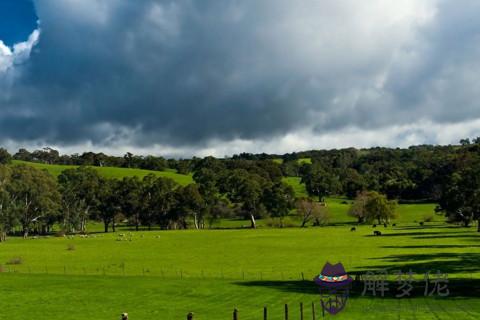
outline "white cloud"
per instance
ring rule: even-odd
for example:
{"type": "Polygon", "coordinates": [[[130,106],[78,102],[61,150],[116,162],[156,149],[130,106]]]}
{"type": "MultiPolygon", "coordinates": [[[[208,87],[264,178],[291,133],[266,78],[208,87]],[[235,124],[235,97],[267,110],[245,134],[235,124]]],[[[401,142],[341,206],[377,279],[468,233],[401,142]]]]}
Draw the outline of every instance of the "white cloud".
{"type": "Polygon", "coordinates": [[[3,41],[0,40],[0,73],[5,72],[11,68],[16,64],[19,64],[24,62],[28,59],[33,48],[39,41],[40,31],[38,28],[31,33],[29,37],[26,41],[14,44],[13,50],[9,47],[5,45],[3,41]]]}

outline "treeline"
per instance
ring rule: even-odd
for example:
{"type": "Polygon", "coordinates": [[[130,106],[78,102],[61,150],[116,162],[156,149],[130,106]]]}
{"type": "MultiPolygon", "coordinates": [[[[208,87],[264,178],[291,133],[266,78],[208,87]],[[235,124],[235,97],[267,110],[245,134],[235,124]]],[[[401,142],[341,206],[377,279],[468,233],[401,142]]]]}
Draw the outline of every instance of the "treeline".
{"type": "Polygon", "coordinates": [[[47,172],[27,165],[0,165],[0,240],[5,240],[7,234],[20,233],[26,238],[31,232],[42,234],[49,233],[53,226],[59,226],[64,233],[87,232],[87,222],[92,221],[103,221],[105,232],[114,231],[118,222],[124,222],[136,228],[150,228],[157,226],[164,229],[204,228],[221,218],[230,218],[237,217],[250,219],[252,228],[256,227],[256,218],[265,216],[278,217],[286,216],[295,205],[295,197],[293,189],[281,182],[282,175],[278,166],[266,163],[255,163],[239,161],[235,167],[229,167],[217,159],[205,158],[198,162],[198,168],[195,168],[194,179],[196,183],[185,186],[181,186],[169,178],[157,177],[151,173],[142,179],[135,177],[127,177],[121,180],[103,178],[94,168],[83,166],[63,171],[56,179],[47,172]]]}
{"type": "MultiPolygon", "coordinates": [[[[154,156],[142,156],[133,154],[128,152],[122,157],[106,155],[103,153],[85,152],[81,154],[64,155],[60,155],[59,151],[48,147],[39,150],[35,150],[31,152],[26,149],[20,149],[15,154],[11,155],[4,154],[4,157],[9,157],[10,159],[49,164],[88,166],[109,167],[138,168],[148,170],[162,171],[168,168],[177,170],[179,173],[186,174],[190,172],[190,160],[186,160],[166,159],[162,157],[154,156]]],[[[0,163],[2,157],[0,154],[0,163]]]]}
{"type": "MultiPolygon", "coordinates": [[[[61,156],[57,151],[48,148],[30,153],[22,149],[11,157],[5,149],[0,149],[0,163],[7,163],[12,159],[83,165],[134,167],[158,170],[166,167],[175,169],[182,173],[192,173],[196,184],[185,190],[176,185],[170,186],[169,196],[176,192],[175,201],[166,201],[166,206],[148,215],[156,217],[149,219],[138,217],[136,225],[159,225],[163,227],[180,227],[189,221],[180,215],[180,211],[188,212],[198,228],[207,220],[222,216],[247,217],[254,228],[256,218],[267,216],[285,216],[293,206],[293,189],[281,182],[283,177],[298,177],[304,183],[309,196],[322,203],[326,196],[341,195],[352,199],[363,192],[376,192],[399,202],[438,202],[437,212],[444,213],[452,221],[460,222],[467,226],[480,218],[480,138],[472,140],[465,139],[458,145],[440,146],[424,145],[405,148],[385,148],[325,150],[316,150],[282,155],[254,154],[241,154],[228,158],[219,159],[211,157],[184,160],[164,159],[160,157],[136,156],[128,153],[123,157],[113,157],[92,153],[85,153],[81,155],[61,156]],[[201,197],[201,206],[192,205],[197,194],[201,197]],[[153,159],[160,162],[157,166],[147,164],[153,159]],[[193,207],[177,208],[186,203],[193,207]],[[183,199],[182,194],[190,194],[188,199],[183,199]],[[305,158],[309,161],[299,161],[305,158]]],[[[152,181],[136,181],[144,192],[152,181]]],[[[130,219],[127,206],[120,209],[116,209],[111,211],[120,212],[130,219]]],[[[112,199],[119,201],[118,188],[114,185],[112,199]]],[[[59,193],[65,197],[64,187],[59,179],[59,193]]],[[[154,210],[141,208],[143,217],[148,216],[145,212],[154,210]]],[[[127,181],[108,183],[115,184],[127,184],[127,181]]],[[[142,203],[149,203],[140,197],[142,203]]],[[[105,223],[113,220],[105,218],[105,223]]]]}

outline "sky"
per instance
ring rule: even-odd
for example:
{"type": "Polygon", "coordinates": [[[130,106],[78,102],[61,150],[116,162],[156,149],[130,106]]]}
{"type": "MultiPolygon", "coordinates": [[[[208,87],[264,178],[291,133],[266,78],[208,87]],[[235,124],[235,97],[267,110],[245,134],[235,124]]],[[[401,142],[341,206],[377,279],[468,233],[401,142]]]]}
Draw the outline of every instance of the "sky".
{"type": "Polygon", "coordinates": [[[35,148],[53,146],[65,154],[90,150],[120,155],[126,152],[181,157],[214,155],[221,156],[244,152],[284,153],[303,150],[379,146],[402,147],[418,144],[455,144],[462,138],[480,136],[480,2],[476,0],[299,0],[152,0],[134,1],[110,0],[0,0],[0,145],[14,151],[20,147],[35,148]]]}

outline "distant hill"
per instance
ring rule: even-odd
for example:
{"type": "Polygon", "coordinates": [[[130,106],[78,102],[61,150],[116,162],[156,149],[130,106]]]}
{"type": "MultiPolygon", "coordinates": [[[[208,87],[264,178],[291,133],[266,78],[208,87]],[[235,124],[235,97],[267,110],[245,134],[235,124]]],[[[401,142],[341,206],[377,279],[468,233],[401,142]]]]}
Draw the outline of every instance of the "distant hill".
{"type": "MultiPolygon", "coordinates": [[[[138,169],[111,167],[91,167],[95,169],[104,177],[121,179],[125,177],[138,176],[136,177],[142,178],[148,174],[152,174],[163,177],[170,178],[181,185],[187,185],[194,182],[192,176],[180,174],[171,169],[167,169],[164,171],[157,171],[138,169]]],[[[12,160],[13,165],[25,164],[40,169],[45,169],[51,174],[56,177],[64,170],[77,167],[73,165],[60,165],[54,164],[54,165],[39,163],[22,161],[18,160],[12,160]]]]}

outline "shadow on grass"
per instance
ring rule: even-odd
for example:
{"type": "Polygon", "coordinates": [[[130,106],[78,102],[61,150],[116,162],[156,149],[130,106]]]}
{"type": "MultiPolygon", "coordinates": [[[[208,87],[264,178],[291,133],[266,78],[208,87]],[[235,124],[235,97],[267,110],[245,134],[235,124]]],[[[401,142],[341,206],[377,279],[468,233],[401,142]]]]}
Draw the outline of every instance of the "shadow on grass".
{"type": "Polygon", "coordinates": [[[392,249],[444,249],[463,248],[476,248],[480,247],[480,245],[407,245],[405,246],[381,246],[381,248],[392,249]]]}
{"type": "Polygon", "coordinates": [[[378,258],[370,258],[373,260],[382,260],[383,264],[364,266],[358,268],[366,270],[364,272],[360,271],[360,273],[364,273],[368,270],[401,270],[404,272],[408,272],[410,270],[417,274],[423,274],[429,271],[435,272],[438,270],[443,273],[446,273],[451,275],[457,273],[469,273],[480,272],[480,253],[433,253],[431,254],[401,254],[378,258]]]}
{"type": "Polygon", "coordinates": [[[478,234],[466,234],[446,235],[435,235],[415,236],[411,238],[413,239],[451,239],[458,238],[476,240],[480,240],[480,233],[478,234]]]}
{"type": "MultiPolygon", "coordinates": [[[[432,297],[440,299],[459,298],[480,298],[480,279],[449,279],[447,286],[449,292],[448,296],[444,297],[438,296],[437,292],[433,292],[434,284],[430,282],[426,293],[426,281],[418,279],[412,283],[412,290],[404,298],[423,298],[432,293],[432,297]]],[[[235,282],[236,285],[247,287],[261,287],[279,291],[286,293],[296,293],[312,295],[319,295],[319,287],[312,281],[281,281],[255,281],[235,282]]],[[[403,293],[401,286],[402,284],[394,280],[389,280],[384,282],[386,290],[382,298],[380,291],[376,291],[374,295],[372,290],[365,290],[367,282],[360,280],[355,280],[352,284],[350,292],[350,297],[364,297],[391,299],[401,299],[398,295],[403,293]]],[[[441,293],[445,292],[442,288],[441,293]]]]}
{"type": "Polygon", "coordinates": [[[471,231],[471,228],[467,228],[459,226],[455,226],[447,225],[443,224],[426,224],[423,226],[397,226],[392,228],[395,230],[415,230],[434,229],[452,229],[466,231],[471,231]]]}
{"type": "MultiPolygon", "coordinates": [[[[410,232],[390,233],[389,234],[387,230],[384,231],[381,229],[378,230],[382,233],[381,237],[387,237],[408,236],[413,236],[411,237],[420,236],[428,236],[447,235],[453,237],[461,237],[465,235],[461,232],[452,232],[436,231],[414,232],[410,232]]],[[[370,235],[365,235],[365,237],[377,237],[372,234],[370,235]]],[[[372,232],[376,229],[373,229],[372,231],[372,232]]]]}

